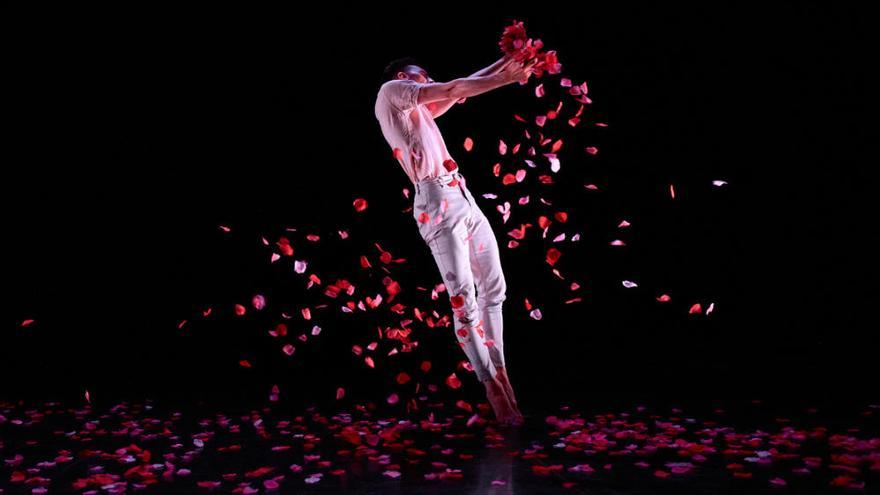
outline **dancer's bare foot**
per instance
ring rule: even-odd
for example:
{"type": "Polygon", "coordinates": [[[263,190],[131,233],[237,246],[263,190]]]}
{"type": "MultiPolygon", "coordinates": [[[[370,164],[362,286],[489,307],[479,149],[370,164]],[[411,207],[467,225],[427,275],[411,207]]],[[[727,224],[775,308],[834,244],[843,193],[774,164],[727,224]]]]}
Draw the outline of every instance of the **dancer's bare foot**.
{"type": "Polygon", "coordinates": [[[501,384],[504,388],[509,401],[514,409],[519,412],[518,406],[513,390],[511,386],[504,367],[495,367],[497,372],[496,377],[501,384]]]}
{"type": "Polygon", "coordinates": [[[497,422],[503,426],[514,426],[522,424],[522,417],[513,407],[509,401],[503,385],[499,381],[496,377],[483,381],[486,389],[487,398],[495,413],[497,422]]]}

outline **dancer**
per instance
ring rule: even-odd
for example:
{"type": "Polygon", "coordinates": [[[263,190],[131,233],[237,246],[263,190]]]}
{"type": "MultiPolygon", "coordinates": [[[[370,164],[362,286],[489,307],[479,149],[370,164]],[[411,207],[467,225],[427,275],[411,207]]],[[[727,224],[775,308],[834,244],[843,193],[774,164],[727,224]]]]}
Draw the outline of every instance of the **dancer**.
{"type": "Polygon", "coordinates": [[[467,187],[465,178],[450,155],[434,119],[442,115],[454,104],[514,82],[528,81],[536,61],[517,62],[507,55],[493,64],[467,77],[439,83],[433,81],[425,70],[409,57],[393,61],[386,68],[375,106],[375,114],[385,138],[406,174],[415,186],[413,216],[423,239],[430,249],[447,290],[452,308],[455,336],[483,385],[499,424],[517,426],[524,423],[506,372],[503,350],[503,329],[502,304],[506,296],[506,284],[500,261],[498,245],[490,224],[467,187]]]}

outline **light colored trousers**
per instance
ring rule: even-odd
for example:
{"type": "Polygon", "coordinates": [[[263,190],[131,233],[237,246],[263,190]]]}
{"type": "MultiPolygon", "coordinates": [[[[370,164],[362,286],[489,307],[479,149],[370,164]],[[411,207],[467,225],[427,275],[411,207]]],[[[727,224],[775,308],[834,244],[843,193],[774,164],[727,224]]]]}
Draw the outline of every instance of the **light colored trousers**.
{"type": "Polygon", "coordinates": [[[506,299],[506,284],[500,261],[498,244],[490,224],[467,188],[465,179],[457,170],[449,174],[415,183],[413,215],[423,239],[430,249],[447,290],[452,308],[455,334],[459,344],[473,367],[477,378],[482,382],[495,376],[497,367],[504,367],[502,302],[506,299]]]}

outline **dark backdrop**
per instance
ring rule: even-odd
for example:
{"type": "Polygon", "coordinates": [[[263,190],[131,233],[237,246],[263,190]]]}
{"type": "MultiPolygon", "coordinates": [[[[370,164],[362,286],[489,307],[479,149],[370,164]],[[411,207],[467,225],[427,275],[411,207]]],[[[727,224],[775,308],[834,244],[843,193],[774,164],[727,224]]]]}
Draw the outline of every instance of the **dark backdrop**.
{"type": "MultiPolygon", "coordinates": [[[[584,4],[576,10],[544,5],[533,10],[421,13],[409,8],[374,11],[286,12],[141,8],[92,10],[7,7],[4,17],[3,278],[6,291],[0,336],[0,395],[11,397],[120,397],[263,399],[277,382],[285,399],[325,400],[341,385],[354,397],[382,397],[399,365],[369,370],[348,350],[352,342],[369,343],[375,324],[324,317],[322,337],[285,360],[264,334],[270,318],[235,319],[230,306],[260,292],[293,308],[320,300],[300,289],[302,278],[269,266],[259,236],[275,239],[288,227],[322,234],[327,247],[296,241],[298,252],[327,273],[369,251],[371,239],[409,258],[397,272],[401,280],[431,282],[435,269],[400,192],[409,185],[382,138],[372,110],[382,68],[393,57],[415,55],[438,81],[465,75],[497,59],[496,37],[511,18],[519,19],[561,57],[565,75],[590,85],[589,118],[610,126],[568,135],[574,150],[594,144],[602,151],[591,160],[563,155],[563,172],[571,174],[558,193],[585,239],[564,249],[564,272],[584,285],[582,304],[564,305],[565,285],[549,274],[540,243],[502,252],[509,288],[505,339],[511,378],[531,404],[568,400],[755,397],[842,397],[847,386],[867,384],[874,353],[868,337],[875,298],[870,240],[874,228],[864,144],[865,15],[799,6],[744,8],[609,7],[584,4]],[[350,228],[356,247],[350,252],[331,239],[338,228],[350,228]],[[716,312],[707,317],[686,314],[691,303],[716,302],[716,312]],[[543,309],[544,320],[532,321],[522,305],[526,297],[543,309]],[[364,215],[352,212],[351,201],[361,195],[371,202],[364,215]],[[629,233],[619,234],[616,225],[624,217],[634,224],[629,233]],[[196,317],[208,305],[217,313],[210,322],[196,317]],[[583,194],[586,181],[601,185],[600,194],[583,194]],[[627,248],[611,248],[608,241],[625,235],[627,248]],[[653,300],[664,291],[674,298],[667,306],[653,300]],[[623,278],[639,281],[639,289],[622,289],[623,278]],[[244,357],[255,363],[251,370],[237,366],[244,357]],[[716,178],[730,183],[721,189],[710,186],[716,178]]],[[[510,86],[455,107],[438,121],[475,194],[500,191],[490,172],[498,137],[516,140],[512,111],[534,103],[529,89],[510,86]],[[460,144],[467,135],[478,140],[474,154],[465,154],[460,144]]],[[[424,334],[418,360],[430,356],[442,372],[463,358],[448,334],[424,334]]],[[[511,225],[501,225],[492,201],[479,198],[503,245],[511,225]]],[[[473,376],[464,373],[466,390],[476,390],[473,376]]]]}

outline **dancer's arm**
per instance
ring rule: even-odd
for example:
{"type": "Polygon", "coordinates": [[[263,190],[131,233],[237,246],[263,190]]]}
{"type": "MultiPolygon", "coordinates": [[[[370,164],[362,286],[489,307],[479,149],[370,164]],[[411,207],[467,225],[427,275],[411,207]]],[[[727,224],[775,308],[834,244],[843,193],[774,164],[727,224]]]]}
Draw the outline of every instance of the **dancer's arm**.
{"type": "Polygon", "coordinates": [[[426,104],[447,99],[456,100],[482,94],[505,85],[518,81],[527,79],[531,74],[536,61],[530,61],[528,65],[512,64],[503,70],[491,75],[460,78],[445,83],[430,83],[421,85],[417,98],[418,104],[426,104]]]}
{"type": "Polygon", "coordinates": [[[506,54],[498,60],[492,64],[470,75],[469,77],[477,77],[495,74],[499,72],[509,63],[513,61],[513,57],[506,54]]]}
{"type": "MultiPolygon", "coordinates": [[[[492,64],[472,74],[467,77],[479,77],[493,75],[499,72],[509,63],[513,60],[512,56],[506,54],[492,64]]],[[[466,100],[466,96],[459,99],[448,99],[430,103],[426,105],[431,112],[433,117],[436,118],[444,114],[456,103],[462,103],[466,100]]]]}

